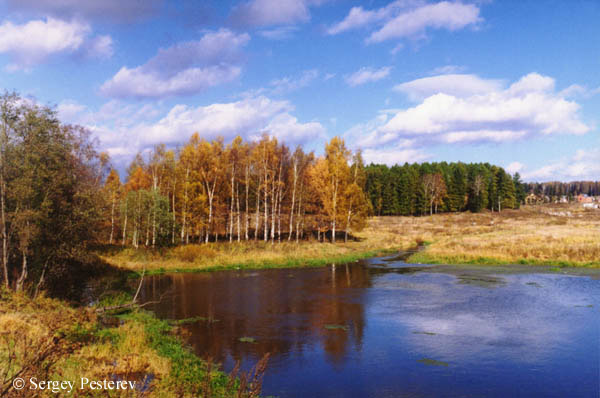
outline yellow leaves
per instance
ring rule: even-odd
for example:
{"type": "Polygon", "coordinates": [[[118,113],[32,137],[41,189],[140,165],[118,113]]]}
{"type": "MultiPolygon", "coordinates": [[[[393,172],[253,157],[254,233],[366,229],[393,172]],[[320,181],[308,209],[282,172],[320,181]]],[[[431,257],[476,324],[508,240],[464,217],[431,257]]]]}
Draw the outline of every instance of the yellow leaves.
{"type": "Polygon", "coordinates": [[[151,185],[152,180],[150,175],[140,166],[137,166],[134,170],[130,177],[128,183],[127,181],[126,187],[128,191],[136,191],[142,189],[148,189],[151,185]]]}

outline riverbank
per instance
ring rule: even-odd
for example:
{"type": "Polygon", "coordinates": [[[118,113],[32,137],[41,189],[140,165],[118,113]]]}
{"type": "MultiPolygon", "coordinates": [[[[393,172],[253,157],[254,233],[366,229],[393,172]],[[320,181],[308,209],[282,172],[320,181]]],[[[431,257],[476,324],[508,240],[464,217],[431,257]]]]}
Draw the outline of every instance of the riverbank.
{"type": "MultiPolygon", "coordinates": [[[[63,301],[42,297],[34,299],[0,289],[0,395],[10,397],[31,396],[31,388],[35,389],[35,396],[70,396],[93,397],[97,396],[128,397],[141,394],[156,397],[211,397],[215,398],[235,396],[240,387],[239,378],[219,371],[217,366],[200,359],[184,346],[177,326],[156,318],[153,314],[140,310],[100,316],[94,307],[72,307],[63,301]],[[105,391],[106,387],[94,390],[85,380],[106,382],[127,381],[126,389],[105,391]],[[75,383],[71,392],[67,384],[50,389],[40,390],[40,380],[69,381],[75,383]],[[17,390],[11,386],[16,377],[25,380],[25,388],[17,390]],[[132,394],[131,385],[137,390],[132,394]]],[[[113,298],[98,305],[110,305],[116,303],[113,298]]],[[[246,396],[252,396],[246,384],[246,396]]]]}
{"type": "Polygon", "coordinates": [[[103,260],[116,267],[137,271],[145,268],[149,273],[206,271],[219,269],[248,268],[273,268],[307,266],[319,266],[328,264],[349,262],[408,249],[425,242],[427,249],[409,257],[409,262],[441,264],[469,264],[492,265],[518,264],[581,267],[600,267],[600,211],[586,211],[578,206],[568,205],[547,205],[543,206],[528,206],[518,210],[506,210],[500,213],[493,212],[444,214],[421,217],[372,217],[366,229],[353,235],[354,240],[335,244],[314,241],[292,242],[275,242],[251,241],[196,244],[158,250],[125,248],[114,246],[97,251],[103,260]]]}
{"type": "Polygon", "coordinates": [[[271,242],[258,241],[224,242],[201,244],[194,244],[153,250],[146,248],[124,248],[117,246],[106,246],[96,251],[105,262],[122,269],[139,271],[145,268],[147,273],[152,274],[167,272],[190,272],[245,268],[251,269],[266,268],[315,267],[335,263],[346,263],[368,258],[392,253],[413,247],[422,242],[417,237],[400,235],[389,229],[379,229],[370,225],[364,230],[352,236],[348,242],[340,241],[334,244],[328,242],[306,241],[295,242],[286,240],[271,242]]]}

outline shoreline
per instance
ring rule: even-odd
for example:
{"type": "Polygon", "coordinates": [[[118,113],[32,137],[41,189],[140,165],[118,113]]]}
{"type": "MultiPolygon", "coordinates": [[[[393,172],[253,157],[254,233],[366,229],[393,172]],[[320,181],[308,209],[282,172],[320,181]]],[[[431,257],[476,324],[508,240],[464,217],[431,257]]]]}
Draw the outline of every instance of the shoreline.
{"type": "Polygon", "coordinates": [[[426,250],[412,255],[406,261],[417,264],[444,265],[468,265],[485,267],[488,266],[522,266],[543,267],[560,268],[558,269],[571,268],[600,269],[600,261],[582,262],[563,260],[553,260],[531,259],[520,258],[507,260],[493,257],[489,257],[479,256],[470,258],[466,256],[454,255],[439,255],[428,253],[426,250]]]}
{"type": "MultiPolygon", "coordinates": [[[[354,262],[365,259],[390,255],[406,250],[408,250],[401,247],[396,248],[386,248],[322,257],[308,257],[304,258],[292,257],[282,259],[266,260],[259,262],[252,261],[241,263],[236,262],[220,265],[214,265],[195,267],[186,266],[182,267],[174,266],[167,268],[160,266],[145,270],[145,275],[158,275],[170,273],[196,273],[246,269],[250,270],[263,269],[314,268],[328,265],[338,263],[342,264],[354,262]]],[[[125,266],[117,264],[115,258],[110,258],[100,255],[101,259],[108,263],[111,266],[123,271],[130,272],[138,277],[141,273],[144,267],[132,266],[125,266]]],[[[131,262],[128,264],[138,264],[138,262],[131,262]]],[[[182,262],[177,264],[185,264],[182,262]]]]}
{"type": "MultiPolygon", "coordinates": [[[[404,262],[408,264],[425,265],[474,266],[485,268],[497,266],[506,267],[517,267],[521,266],[534,267],[545,267],[551,270],[558,271],[568,269],[579,269],[600,270],[600,261],[582,262],[559,260],[523,259],[502,259],[491,257],[469,257],[457,255],[438,255],[428,252],[429,241],[421,250],[416,250],[415,246],[407,248],[401,247],[376,249],[323,257],[309,257],[305,258],[291,257],[259,262],[251,261],[243,263],[232,263],[220,265],[213,265],[196,267],[190,266],[175,266],[171,265],[167,268],[159,266],[146,270],[145,275],[156,275],[184,273],[195,273],[238,270],[310,268],[316,268],[334,264],[341,264],[350,263],[366,259],[406,253],[407,257],[404,262]]],[[[111,258],[101,257],[107,263],[121,271],[129,272],[136,277],[141,275],[142,268],[135,266],[124,266],[117,264],[115,260],[111,258]]],[[[153,261],[153,263],[163,264],[159,261],[153,261]]],[[[129,264],[139,264],[137,261],[129,264]]],[[[169,264],[167,259],[164,264],[169,264]]]]}

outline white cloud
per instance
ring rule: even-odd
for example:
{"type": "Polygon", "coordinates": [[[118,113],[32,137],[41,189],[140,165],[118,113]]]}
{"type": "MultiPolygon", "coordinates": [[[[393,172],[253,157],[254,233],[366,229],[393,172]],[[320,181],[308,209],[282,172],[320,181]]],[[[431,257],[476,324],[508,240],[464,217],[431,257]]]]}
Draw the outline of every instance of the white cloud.
{"type": "Polygon", "coordinates": [[[305,87],[319,77],[319,71],[315,69],[303,71],[300,76],[295,78],[290,77],[286,77],[279,79],[272,80],[270,84],[273,87],[271,91],[274,94],[280,94],[290,92],[305,87]]]}
{"type": "Polygon", "coordinates": [[[369,43],[376,43],[392,39],[419,38],[425,36],[427,29],[445,29],[451,31],[462,29],[468,26],[475,26],[482,21],[479,8],[473,4],[464,4],[458,1],[443,1],[433,4],[428,4],[418,0],[412,1],[397,0],[385,7],[373,10],[366,10],[361,7],[353,7],[345,19],[329,28],[327,32],[332,35],[359,28],[376,28],[365,41],[369,43]]]}
{"type": "Polygon", "coordinates": [[[576,151],[575,155],[569,158],[560,160],[530,171],[523,171],[522,175],[524,180],[531,181],[554,181],[558,180],[563,181],[588,180],[592,180],[596,181],[600,175],[600,146],[599,148],[583,149],[576,151]]]}
{"type": "Polygon", "coordinates": [[[579,107],[577,103],[566,99],[554,91],[554,80],[548,77],[533,73],[523,77],[508,87],[500,90],[497,81],[487,81],[474,77],[462,80],[462,84],[453,85],[448,82],[448,76],[421,79],[401,85],[408,94],[414,96],[418,94],[426,97],[422,102],[411,108],[399,110],[368,134],[372,145],[381,145],[396,142],[403,139],[417,138],[424,143],[429,142],[456,143],[461,142],[501,142],[512,141],[529,137],[556,134],[572,134],[579,135],[587,132],[591,129],[580,120],[578,113],[579,107]],[[430,83],[440,82],[439,89],[430,83]]]}
{"type": "Polygon", "coordinates": [[[600,93],[600,87],[594,88],[596,89],[591,89],[585,86],[582,86],[578,84],[573,84],[560,91],[560,95],[570,98],[579,98],[588,99],[600,93]]]}
{"type": "Polygon", "coordinates": [[[454,65],[446,65],[435,68],[429,73],[432,75],[457,74],[465,71],[466,68],[462,66],[454,65]]]}
{"type": "Polygon", "coordinates": [[[431,156],[418,149],[402,149],[398,148],[390,149],[379,149],[369,148],[362,152],[365,163],[385,164],[391,166],[398,164],[423,162],[431,156]]]}
{"type": "Polygon", "coordinates": [[[377,69],[364,67],[350,75],[346,77],[347,84],[353,87],[367,83],[374,82],[378,81],[387,77],[389,74],[392,68],[388,66],[377,69]]]}
{"type": "Polygon", "coordinates": [[[119,98],[159,98],[177,95],[185,95],[194,94],[204,90],[209,87],[229,82],[237,78],[241,72],[241,68],[238,64],[240,57],[240,50],[250,39],[248,34],[237,34],[225,29],[214,32],[208,32],[199,40],[195,41],[183,42],[171,47],[159,50],[158,54],[151,59],[146,64],[133,68],[123,67],[109,80],[102,85],[101,92],[106,95],[119,98]]]}
{"type": "Polygon", "coordinates": [[[411,100],[418,101],[435,94],[442,93],[460,97],[478,94],[482,94],[499,90],[502,86],[501,81],[484,79],[472,74],[444,74],[442,75],[418,79],[405,83],[394,86],[394,90],[407,94],[411,100]]]}
{"type": "Polygon", "coordinates": [[[61,103],[58,107],[59,116],[65,121],[81,124],[89,128],[100,141],[101,147],[120,159],[128,160],[136,153],[159,143],[164,143],[172,145],[186,142],[193,133],[197,132],[203,137],[209,139],[221,136],[228,140],[239,134],[247,139],[255,139],[265,133],[283,140],[288,145],[296,144],[325,139],[325,129],[319,122],[313,121],[302,123],[292,114],[293,108],[292,104],[284,100],[273,100],[263,96],[259,96],[228,103],[217,103],[205,106],[192,107],[180,104],[174,106],[166,112],[154,105],[134,106],[115,100],[108,102],[95,112],[88,109],[72,101],[61,103]]]}
{"type": "Polygon", "coordinates": [[[458,30],[470,25],[474,25],[480,22],[479,9],[477,6],[470,4],[463,4],[459,2],[450,2],[444,1],[439,3],[423,6],[409,12],[400,14],[384,24],[380,29],[374,32],[368,37],[367,42],[378,43],[386,40],[418,36],[423,35],[428,28],[441,29],[446,29],[452,31],[458,30]]]}
{"type": "Polygon", "coordinates": [[[113,41],[111,37],[107,35],[103,35],[97,37],[90,41],[88,47],[90,56],[96,56],[102,58],[110,58],[113,54],[113,41]]]}
{"type": "Polygon", "coordinates": [[[236,24],[242,26],[261,26],[284,25],[291,25],[306,22],[310,19],[310,12],[309,7],[319,5],[325,1],[321,0],[251,0],[240,4],[233,9],[230,18],[236,24]]]}
{"type": "Polygon", "coordinates": [[[510,163],[505,169],[507,172],[514,175],[514,174],[523,170],[524,166],[523,164],[517,161],[510,163]]]}
{"type": "Polygon", "coordinates": [[[361,7],[352,7],[345,19],[329,28],[326,32],[331,35],[335,35],[346,31],[355,29],[366,26],[372,23],[380,20],[384,18],[384,14],[383,9],[375,11],[365,10],[361,7]]]}
{"type": "Polygon", "coordinates": [[[112,56],[112,39],[108,36],[91,37],[91,28],[89,24],[75,20],[68,22],[52,18],[48,18],[44,20],[33,20],[21,25],[6,21],[0,25],[0,53],[6,53],[10,55],[13,63],[8,67],[12,70],[29,68],[44,61],[49,57],[55,54],[75,54],[81,52],[93,56],[112,56]]]}

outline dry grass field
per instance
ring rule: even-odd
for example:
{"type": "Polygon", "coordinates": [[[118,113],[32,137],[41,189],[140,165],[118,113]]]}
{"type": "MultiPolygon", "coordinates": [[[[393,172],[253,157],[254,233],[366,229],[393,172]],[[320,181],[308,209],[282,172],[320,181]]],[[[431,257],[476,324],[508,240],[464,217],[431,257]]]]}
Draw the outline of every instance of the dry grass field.
{"type": "Polygon", "coordinates": [[[358,240],[335,244],[312,241],[297,242],[225,242],[183,246],[161,250],[138,249],[113,247],[100,253],[103,259],[115,266],[138,271],[144,268],[151,272],[202,270],[220,268],[250,268],[314,266],[338,262],[344,262],[410,248],[420,243],[426,243],[426,249],[412,257],[411,261],[423,263],[472,264],[531,264],[569,266],[600,266],[600,210],[586,210],[576,205],[547,205],[543,206],[526,206],[519,210],[506,210],[502,212],[456,213],[419,217],[375,217],[370,220],[367,228],[354,235],[358,240]]]}
{"type": "Polygon", "coordinates": [[[487,212],[476,214],[468,213],[450,214],[419,218],[385,218],[373,220],[372,227],[379,224],[378,229],[392,231],[401,235],[423,240],[430,243],[425,251],[415,254],[410,261],[426,263],[469,264],[529,264],[571,266],[600,266],[600,210],[585,210],[576,205],[547,205],[545,206],[527,206],[519,210],[507,210],[500,213],[487,212]]]}

